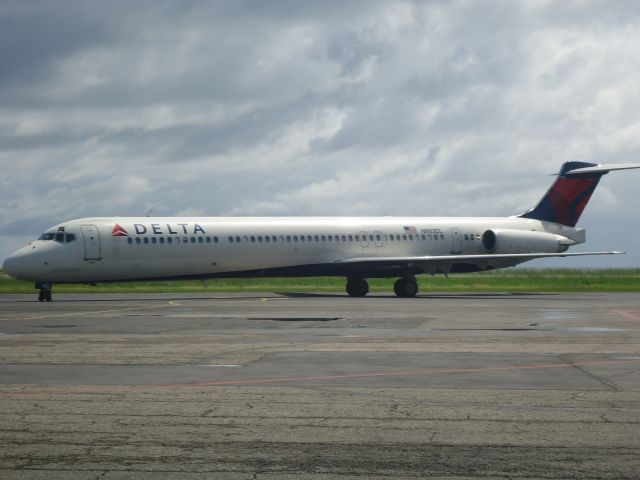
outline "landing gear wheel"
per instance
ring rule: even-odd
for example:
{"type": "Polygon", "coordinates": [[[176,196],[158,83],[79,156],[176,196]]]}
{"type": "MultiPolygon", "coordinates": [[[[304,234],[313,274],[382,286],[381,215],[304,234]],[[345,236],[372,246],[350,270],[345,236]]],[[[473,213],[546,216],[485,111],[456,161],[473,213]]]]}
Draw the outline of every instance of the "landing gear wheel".
{"type": "Polygon", "coordinates": [[[36,288],[40,288],[39,289],[38,301],[43,302],[43,301],[50,302],[52,301],[52,296],[51,285],[49,284],[43,284],[41,285],[36,285],[36,288]]]}
{"type": "Polygon", "coordinates": [[[415,297],[418,292],[418,288],[417,281],[412,278],[401,278],[394,283],[394,293],[399,297],[408,298],[415,297]]]}
{"type": "Polygon", "coordinates": [[[347,279],[346,290],[349,296],[356,297],[362,297],[366,296],[369,291],[369,287],[367,281],[364,279],[357,278],[355,279],[347,279]]]}

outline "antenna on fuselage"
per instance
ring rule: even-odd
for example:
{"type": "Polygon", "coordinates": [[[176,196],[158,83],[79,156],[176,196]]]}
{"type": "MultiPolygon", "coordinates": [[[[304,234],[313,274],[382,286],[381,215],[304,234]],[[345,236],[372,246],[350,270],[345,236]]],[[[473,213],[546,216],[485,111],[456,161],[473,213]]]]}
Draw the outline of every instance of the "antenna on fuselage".
{"type": "Polygon", "coordinates": [[[154,208],[153,208],[149,209],[149,210],[146,215],[146,217],[151,217],[152,215],[152,211],[153,213],[154,208]]]}

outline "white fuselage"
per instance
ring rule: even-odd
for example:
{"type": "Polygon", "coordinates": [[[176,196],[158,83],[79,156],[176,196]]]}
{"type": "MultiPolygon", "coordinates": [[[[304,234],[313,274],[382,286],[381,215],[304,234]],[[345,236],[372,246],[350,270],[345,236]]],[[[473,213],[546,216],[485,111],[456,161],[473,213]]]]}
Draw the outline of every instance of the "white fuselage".
{"type": "MultiPolygon", "coordinates": [[[[553,223],[523,218],[333,217],[258,217],[254,218],[200,217],[110,217],[72,220],[50,228],[41,238],[22,248],[5,261],[5,270],[14,277],[37,282],[67,283],[180,278],[203,278],[245,276],[276,276],[351,275],[350,271],[335,262],[362,257],[406,257],[487,254],[487,249],[481,240],[483,234],[489,229],[530,232],[546,232],[571,239],[573,243],[583,243],[584,230],[553,223]]],[[[508,253],[536,253],[536,246],[526,241],[511,243],[508,253]]],[[[370,268],[359,273],[363,276],[382,277],[398,275],[398,270],[370,268]]],[[[510,266],[513,262],[491,267],[510,266]]]]}

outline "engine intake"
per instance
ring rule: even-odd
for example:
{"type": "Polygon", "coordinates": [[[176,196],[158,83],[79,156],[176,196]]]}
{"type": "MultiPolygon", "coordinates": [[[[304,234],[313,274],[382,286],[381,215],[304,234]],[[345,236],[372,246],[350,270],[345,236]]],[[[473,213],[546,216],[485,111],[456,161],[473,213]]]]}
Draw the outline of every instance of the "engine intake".
{"type": "Polygon", "coordinates": [[[521,253],[560,253],[566,251],[569,246],[575,244],[575,242],[564,236],[543,232],[506,229],[492,229],[484,232],[481,238],[482,243],[487,252],[500,254],[521,253]]]}

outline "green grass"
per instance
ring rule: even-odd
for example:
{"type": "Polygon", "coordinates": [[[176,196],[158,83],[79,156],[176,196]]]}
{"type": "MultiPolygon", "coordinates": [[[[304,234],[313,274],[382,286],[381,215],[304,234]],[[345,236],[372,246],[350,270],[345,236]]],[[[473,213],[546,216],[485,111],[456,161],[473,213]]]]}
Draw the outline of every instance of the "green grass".
{"type": "MultiPolygon", "coordinates": [[[[424,276],[418,277],[421,291],[426,292],[640,292],[640,269],[582,270],[556,269],[539,270],[512,269],[500,271],[453,275],[448,278],[424,276]]],[[[100,284],[96,286],[82,285],[55,285],[55,293],[194,293],[217,292],[343,292],[345,280],[341,278],[321,277],[318,278],[232,279],[210,280],[206,289],[200,281],[172,281],[117,283],[100,284]]],[[[0,293],[34,293],[33,284],[12,279],[0,272],[0,293]]],[[[370,290],[374,292],[391,292],[394,279],[370,279],[370,290]]]]}

